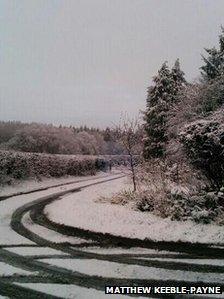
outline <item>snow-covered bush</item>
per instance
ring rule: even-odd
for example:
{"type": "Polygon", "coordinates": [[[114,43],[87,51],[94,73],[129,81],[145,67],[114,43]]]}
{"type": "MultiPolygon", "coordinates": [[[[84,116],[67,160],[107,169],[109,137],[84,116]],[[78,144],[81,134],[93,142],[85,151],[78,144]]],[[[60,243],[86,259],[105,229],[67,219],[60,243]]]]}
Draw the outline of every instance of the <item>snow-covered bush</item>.
{"type": "Polygon", "coordinates": [[[210,181],[213,188],[220,189],[224,182],[224,111],[222,108],[212,116],[206,119],[202,119],[194,122],[184,127],[180,134],[180,139],[183,143],[187,151],[188,155],[193,163],[195,165],[202,170],[210,181]]]}
{"type": "MultiPolygon", "coordinates": [[[[224,188],[217,192],[206,192],[203,184],[198,183],[197,177],[193,177],[190,181],[188,176],[183,179],[179,180],[179,183],[172,179],[171,172],[175,170],[160,159],[156,159],[145,165],[144,169],[141,164],[137,168],[138,187],[136,192],[121,192],[115,195],[111,198],[106,200],[114,204],[128,205],[137,210],[143,212],[150,212],[163,218],[169,217],[172,220],[177,220],[181,221],[190,220],[200,223],[209,223],[211,222],[224,225],[224,188]]],[[[193,174],[190,170],[189,176],[193,174]]]]}
{"type": "Polygon", "coordinates": [[[148,211],[150,212],[154,210],[154,202],[152,197],[151,196],[148,191],[144,190],[144,191],[139,192],[135,195],[137,200],[136,201],[136,208],[139,210],[143,212],[148,211]]]}
{"type": "Polygon", "coordinates": [[[184,194],[177,196],[173,194],[170,194],[170,200],[172,204],[171,213],[171,219],[176,220],[183,220],[190,219],[196,222],[201,223],[205,223],[216,222],[220,224],[224,224],[220,219],[224,216],[224,193],[221,192],[217,193],[213,192],[205,192],[200,194],[194,195],[188,195],[184,194]]]}
{"type": "MultiPolygon", "coordinates": [[[[194,221],[198,223],[209,223],[213,222],[222,225],[224,224],[224,193],[220,192],[218,194],[214,192],[204,193],[193,195],[189,194],[187,189],[182,188],[174,188],[171,190],[167,190],[165,197],[157,196],[159,197],[152,196],[148,190],[140,191],[134,194],[132,201],[135,203],[134,206],[137,210],[144,212],[150,212],[161,217],[170,217],[171,220],[177,220],[181,221],[190,220],[194,221]]],[[[120,200],[120,202],[126,203],[125,199],[120,200]]]]}

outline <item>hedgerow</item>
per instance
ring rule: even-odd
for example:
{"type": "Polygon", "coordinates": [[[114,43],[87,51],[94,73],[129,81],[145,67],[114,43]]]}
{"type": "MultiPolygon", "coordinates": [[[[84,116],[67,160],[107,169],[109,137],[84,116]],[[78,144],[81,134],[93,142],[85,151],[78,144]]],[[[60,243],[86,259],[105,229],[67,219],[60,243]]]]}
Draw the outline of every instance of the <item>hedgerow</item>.
{"type": "Polygon", "coordinates": [[[26,179],[30,178],[41,179],[41,177],[60,177],[68,175],[77,176],[89,175],[93,175],[99,170],[103,167],[102,163],[98,163],[98,158],[91,156],[57,155],[44,154],[30,153],[14,152],[10,151],[0,151],[0,185],[8,184],[12,184],[14,180],[19,180],[26,179]]]}

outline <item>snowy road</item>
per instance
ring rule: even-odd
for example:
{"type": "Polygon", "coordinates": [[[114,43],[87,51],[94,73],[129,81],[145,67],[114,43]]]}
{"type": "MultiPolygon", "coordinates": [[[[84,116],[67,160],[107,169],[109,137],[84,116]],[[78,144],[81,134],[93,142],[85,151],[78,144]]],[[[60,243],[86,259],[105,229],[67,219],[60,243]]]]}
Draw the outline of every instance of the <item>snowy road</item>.
{"type": "MultiPolygon", "coordinates": [[[[51,222],[43,212],[46,205],[73,192],[79,192],[81,197],[83,190],[91,185],[98,185],[103,189],[105,181],[121,180],[122,174],[114,174],[109,176],[91,178],[68,185],[50,188],[46,190],[6,198],[0,201],[0,295],[9,298],[75,298],[86,299],[94,297],[99,298],[131,298],[127,296],[111,295],[104,295],[105,285],[146,285],[157,286],[161,285],[184,286],[194,286],[202,284],[217,285],[224,287],[224,247],[220,246],[216,248],[208,245],[198,244],[194,245],[182,242],[157,242],[133,239],[68,227],[51,222]]],[[[166,298],[182,298],[171,295],[166,298]]],[[[211,298],[224,298],[218,295],[211,298]]],[[[159,294],[153,297],[162,298],[159,294]]]]}

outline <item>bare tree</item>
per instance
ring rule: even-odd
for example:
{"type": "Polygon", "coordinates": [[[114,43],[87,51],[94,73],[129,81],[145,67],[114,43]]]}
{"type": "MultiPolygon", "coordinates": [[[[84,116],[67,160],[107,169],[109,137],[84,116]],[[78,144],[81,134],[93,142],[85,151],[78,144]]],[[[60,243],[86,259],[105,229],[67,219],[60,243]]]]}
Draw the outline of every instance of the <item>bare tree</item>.
{"type": "Polygon", "coordinates": [[[137,118],[130,118],[125,114],[121,116],[119,125],[116,126],[116,130],[118,135],[118,139],[128,153],[130,161],[130,167],[132,175],[133,189],[134,193],[136,190],[136,178],[135,165],[134,158],[137,153],[139,150],[140,135],[141,129],[139,122],[139,117],[137,118]]]}

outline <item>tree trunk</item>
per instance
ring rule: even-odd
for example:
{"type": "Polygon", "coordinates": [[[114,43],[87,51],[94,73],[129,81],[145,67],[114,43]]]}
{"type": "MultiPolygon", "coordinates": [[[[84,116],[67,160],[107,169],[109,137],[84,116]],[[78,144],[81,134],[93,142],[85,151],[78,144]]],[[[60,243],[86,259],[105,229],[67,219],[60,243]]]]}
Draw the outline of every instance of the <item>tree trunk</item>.
{"type": "Polygon", "coordinates": [[[133,161],[133,157],[131,153],[129,152],[131,167],[132,174],[133,188],[134,193],[136,190],[136,184],[135,171],[133,161]]]}

